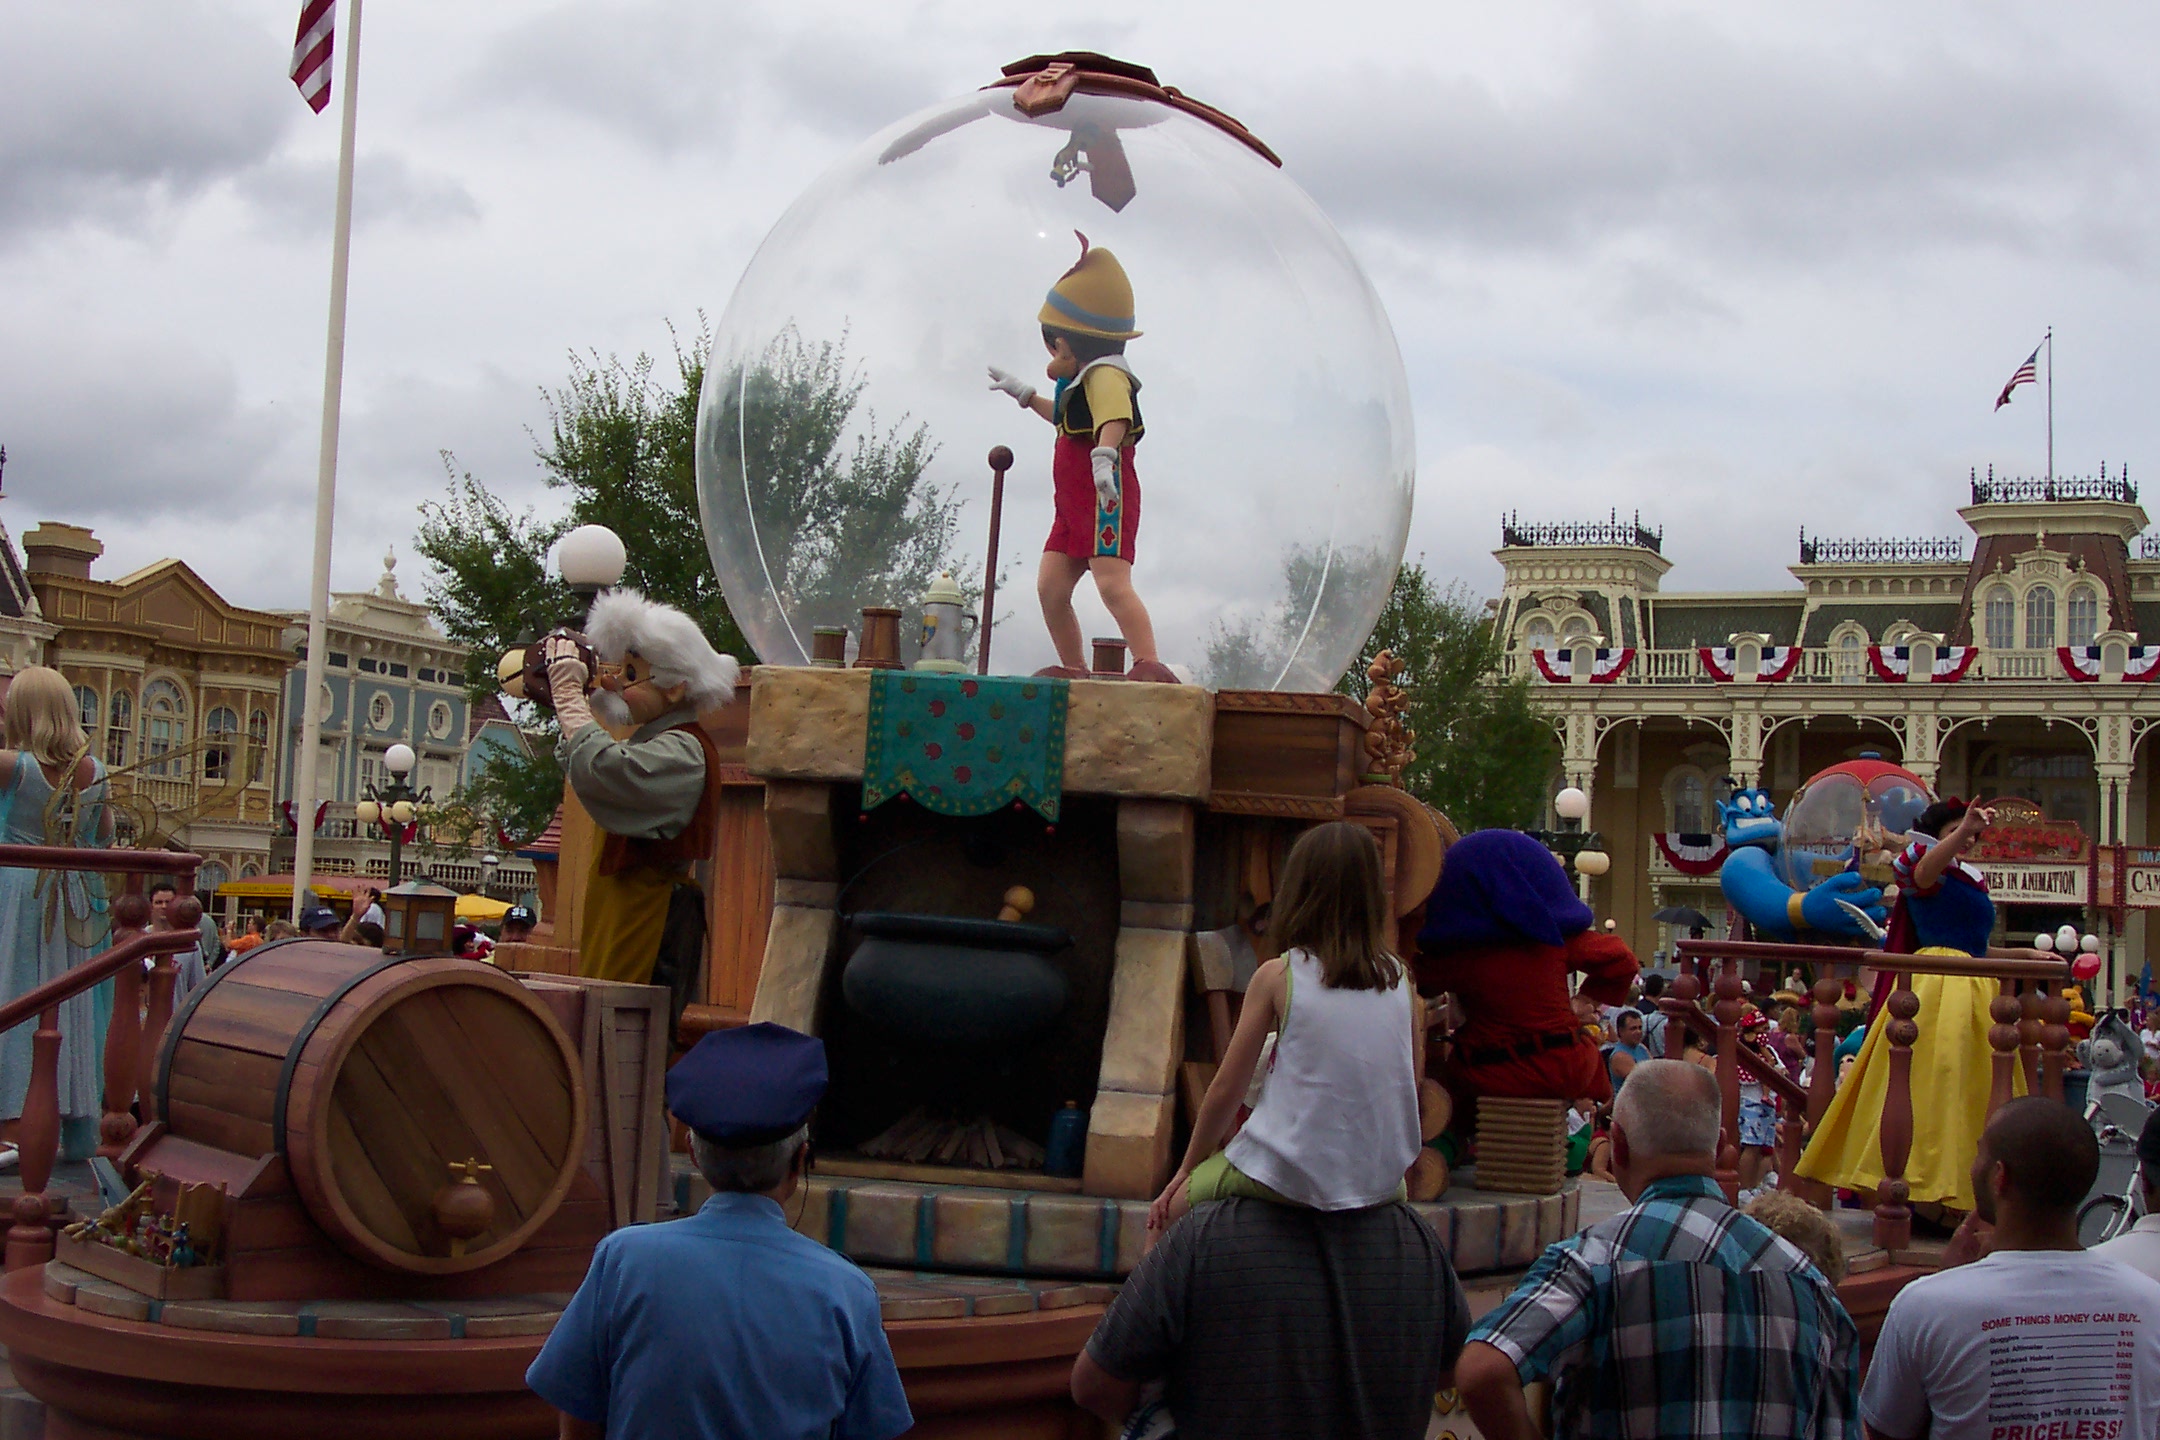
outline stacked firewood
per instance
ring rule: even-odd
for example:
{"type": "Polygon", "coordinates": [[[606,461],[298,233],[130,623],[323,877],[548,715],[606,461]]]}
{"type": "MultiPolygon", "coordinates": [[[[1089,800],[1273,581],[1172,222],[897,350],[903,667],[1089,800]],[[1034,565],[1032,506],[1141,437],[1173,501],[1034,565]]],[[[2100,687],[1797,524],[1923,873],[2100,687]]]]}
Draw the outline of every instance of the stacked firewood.
{"type": "Polygon", "coordinates": [[[1042,1170],[1045,1154],[1043,1148],[1015,1131],[984,1116],[963,1120],[934,1115],[920,1106],[859,1148],[862,1154],[871,1158],[913,1164],[940,1164],[996,1170],[1042,1170]]]}

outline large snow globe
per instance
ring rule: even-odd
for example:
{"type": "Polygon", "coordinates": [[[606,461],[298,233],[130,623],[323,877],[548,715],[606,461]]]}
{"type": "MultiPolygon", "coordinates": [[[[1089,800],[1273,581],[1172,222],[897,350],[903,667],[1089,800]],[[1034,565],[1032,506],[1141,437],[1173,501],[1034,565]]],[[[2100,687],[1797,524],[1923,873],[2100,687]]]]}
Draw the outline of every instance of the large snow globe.
{"type": "MultiPolygon", "coordinates": [[[[901,607],[912,639],[918,597],[949,570],[977,613],[993,580],[991,671],[1023,674],[1057,662],[1034,595],[1037,564],[1052,523],[1052,426],[986,386],[988,366],[1019,374],[1049,394],[1038,308],[1086,242],[1115,253],[1132,280],[1138,336],[1125,347],[1147,427],[1133,466],[1143,490],[1132,580],[1150,612],[1164,662],[1212,688],[1329,690],[1372,630],[1402,557],[1415,482],[1411,411],[1398,346],[1375,292],[1332,224],[1238,123],[1157,85],[1151,72],[1091,55],[1020,61],[999,83],[897,122],[830,169],[779,219],[738,284],[716,330],[699,416],[698,483],[708,547],[733,614],[764,663],[807,664],[819,627],[857,629],[864,606],[901,607]],[[1004,445],[1017,457],[1004,483],[993,554],[991,450],[1004,445]]],[[[1074,595],[1085,635],[1116,636],[1118,629],[1085,578],[1074,595]]]]}
{"type": "Polygon", "coordinates": [[[1907,770],[1871,754],[1830,766],[1808,779],[1787,804],[1780,862],[1786,884],[1803,891],[1842,869],[1858,868],[1875,884],[1890,880],[1885,850],[1892,856],[1907,843],[1906,835],[1933,798],[1925,782],[1907,770]]]}

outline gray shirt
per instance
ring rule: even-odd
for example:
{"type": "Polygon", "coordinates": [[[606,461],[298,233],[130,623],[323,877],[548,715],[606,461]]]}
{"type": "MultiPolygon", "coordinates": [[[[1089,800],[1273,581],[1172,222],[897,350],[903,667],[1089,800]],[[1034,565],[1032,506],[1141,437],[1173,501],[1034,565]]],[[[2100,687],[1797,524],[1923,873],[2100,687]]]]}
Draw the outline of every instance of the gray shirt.
{"type": "Polygon", "coordinates": [[[1200,1205],[1168,1231],[1136,1268],[1087,1345],[1088,1355],[1108,1374],[1126,1381],[1168,1380],[1167,1403],[1183,1440],[1237,1437],[1241,1440],[1416,1440],[1425,1435],[1435,1395],[1458,1358],[1471,1324],[1466,1299],[1437,1236],[1413,1210],[1399,1202],[1353,1211],[1321,1212],[1251,1198],[1200,1205]]]}
{"type": "Polygon", "coordinates": [[[628,740],[615,741],[599,723],[588,725],[563,741],[558,752],[576,797],[602,831],[632,839],[668,839],[682,832],[694,818],[707,779],[703,748],[696,736],[671,728],[696,722],[695,710],[683,706],[640,727],[628,740]]]}

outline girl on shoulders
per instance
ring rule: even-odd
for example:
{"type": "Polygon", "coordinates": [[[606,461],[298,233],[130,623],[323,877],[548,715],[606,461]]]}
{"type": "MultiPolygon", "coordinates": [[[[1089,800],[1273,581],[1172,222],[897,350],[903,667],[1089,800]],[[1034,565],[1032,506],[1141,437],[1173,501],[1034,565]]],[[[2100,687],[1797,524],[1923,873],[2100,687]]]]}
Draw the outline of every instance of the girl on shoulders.
{"type": "Polygon", "coordinates": [[[1306,832],[1291,849],[1272,910],[1271,942],[1280,953],[1255,972],[1231,1043],[1195,1117],[1184,1162],[1150,1209],[1149,1228],[1163,1229],[1199,1202],[1245,1196],[1319,1210],[1364,1209],[1402,1196],[1404,1174],[1421,1148],[1416,1080],[1423,1073],[1425,1009],[1404,964],[1387,943],[1390,920],[1377,845],[1369,831],[1350,822],[1333,822],[1306,832]],[[1271,1029],[1278,1034],[1260,1099],[1234,1140],[1228,1136],[1271,1029]]]}

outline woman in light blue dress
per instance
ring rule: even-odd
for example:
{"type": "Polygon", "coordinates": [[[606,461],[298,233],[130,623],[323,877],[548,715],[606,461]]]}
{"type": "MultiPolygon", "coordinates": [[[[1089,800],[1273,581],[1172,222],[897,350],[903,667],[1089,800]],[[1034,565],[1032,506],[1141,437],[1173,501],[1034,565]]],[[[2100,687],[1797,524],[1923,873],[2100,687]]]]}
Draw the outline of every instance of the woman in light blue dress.
{"type": "MultiPolygon", "coordinates": [[[[5,749],[0,749],[0,840],[6,843],[105,848],[114,830],[103,765],[89,755],[71,687],[59,671],[33,666],[14,676],[5,695],[5,749]]],[[[103,877],[94,873],[0,867],[0,1004],[70,972],[110,946],[110,925],[103,877]]],[[[110,979],[60,1005],[59,1101],[64,1159],[85,1159],[96,1149],[103,1088],[103,1051],[114,986],[110,979]]],[[[31,1071],[34,1018],[0,1035],[0,1119],[15,1120],[21,1115],[31,1071]]]]}

